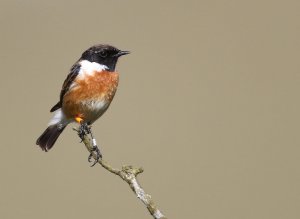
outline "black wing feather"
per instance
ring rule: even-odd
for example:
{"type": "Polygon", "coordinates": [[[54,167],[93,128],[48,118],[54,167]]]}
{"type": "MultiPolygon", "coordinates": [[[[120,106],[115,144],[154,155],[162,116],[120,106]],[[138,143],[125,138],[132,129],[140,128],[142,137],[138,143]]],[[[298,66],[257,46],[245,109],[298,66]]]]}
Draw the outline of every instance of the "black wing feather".
{"type": "Polygon", "coordinates": [[[70,72],[64,82],[62,88],[60,95],[60,101],[55,105],[51,108],[50,112],[53,112],[58,109],[62,107],[63,98],[64,96],[68,91],[71,85],[75,79],[78,74],[80,70],[80,64],[77,63],[73,65],[70,71],[70,72]]]}

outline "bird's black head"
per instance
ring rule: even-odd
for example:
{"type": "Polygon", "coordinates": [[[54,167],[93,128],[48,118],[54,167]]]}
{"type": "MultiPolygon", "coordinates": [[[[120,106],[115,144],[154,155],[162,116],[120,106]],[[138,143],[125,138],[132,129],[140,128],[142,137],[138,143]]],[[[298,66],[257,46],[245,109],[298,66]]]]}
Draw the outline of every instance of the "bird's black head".
{"type": "Polygon", "coordinates": [[[81,57],[81,60],[86,60],[91,62],[95,62],[108,67],[107,71],[114,71],[117,62],[119,57],[123,55],[129,54],[129,51],[122,51],[110,45],[106,45],[100,44],[101,45],[96,45],[91,47],[84,52],[81,57]]]}

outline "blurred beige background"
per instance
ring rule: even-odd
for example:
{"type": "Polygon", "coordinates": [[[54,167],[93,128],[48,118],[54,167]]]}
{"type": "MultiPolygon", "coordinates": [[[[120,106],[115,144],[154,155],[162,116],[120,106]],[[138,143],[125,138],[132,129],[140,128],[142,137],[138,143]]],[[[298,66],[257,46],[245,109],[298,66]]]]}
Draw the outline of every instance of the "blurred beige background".
{"type": "Polygon", "coordinates": [[[0,84],[1,94],[0,200],[0,218],[10,219],[21,218],[151,218],[144,206],[138,201],[125,183],[98,166],[90,168],[87,161],[88,153],[70,126],[62,135],[50,152],[44,153],[34,144],[37,138],[45,128],[51,116],[49,110],[57,102],[61,86],[71,66],[86,48],[97,43],[109,43],[133,53],[120,59],[117,68],[121,75],[120,85],[116,96],[109,110],[94,126],[94,131],[106,159],[117,168],[126,163],[144,167],[145,171],[139,179],[146,191],[150,193],[163,212],[170,218],[243,219],[263,219],[300,218],[300,139],[299,135],[300,31],[299,1],[85,1],[13,1],[0,2],[1,39],[0,44],[1,76],[0,84]]]}

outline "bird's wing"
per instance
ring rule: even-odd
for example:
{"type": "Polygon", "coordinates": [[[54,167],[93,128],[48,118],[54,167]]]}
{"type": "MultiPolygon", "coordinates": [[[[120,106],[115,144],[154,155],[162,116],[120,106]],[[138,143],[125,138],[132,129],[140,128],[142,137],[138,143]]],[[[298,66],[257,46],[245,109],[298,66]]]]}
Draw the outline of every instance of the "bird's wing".
{"type": "Polygon", "coordinates": [[[60,95],[60,99],[58,103],[56,104],[51,108],[50,112],[53,112],[58,109],[62,107],[62,103],[64,95],[69,91],[71,85],[74,81],[80,70],[80,64],[77,63],[73,65],[70,71],[70,72],[64,82],[62,88],[60,95]]]}

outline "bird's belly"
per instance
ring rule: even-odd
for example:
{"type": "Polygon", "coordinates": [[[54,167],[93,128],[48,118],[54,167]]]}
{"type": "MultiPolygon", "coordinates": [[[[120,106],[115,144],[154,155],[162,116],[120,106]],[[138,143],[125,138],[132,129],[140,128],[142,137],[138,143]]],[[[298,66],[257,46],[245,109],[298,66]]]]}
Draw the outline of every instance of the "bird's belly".
{"type": "Polygon", "coordinates": [[[110,104],[110,102],[104,99],[105,98],[99,99],[93,98],[95,99],[89,99],[73,101],[65,101],[63,107],[63,111],[65,112],[66,116],[73,119],[77,117],[78,117],[82,118],[85,122],[92,123],[96,120],[106,111],[110,104]]]}
{"type": "Polygon", "coordinates": [[[83,118],[88,122],[92,123],[100,117],[106,111],[109,106],[110,103],[104,99],[102,100],[86,100],[79,103],[81,106],[81,113],[83,114],[83,118]]]}

